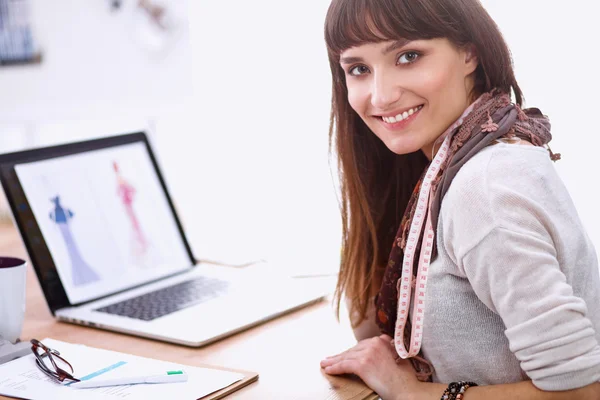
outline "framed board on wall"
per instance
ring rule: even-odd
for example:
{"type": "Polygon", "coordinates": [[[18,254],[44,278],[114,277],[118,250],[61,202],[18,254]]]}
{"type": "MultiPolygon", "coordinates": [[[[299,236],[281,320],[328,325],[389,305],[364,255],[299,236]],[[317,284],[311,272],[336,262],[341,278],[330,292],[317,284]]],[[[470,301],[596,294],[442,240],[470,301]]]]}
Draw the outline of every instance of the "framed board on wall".
{"type": "Polygon", "coordinates": [[[31,9],[30,0],[0,0],[0,66],[5,65],[31,64],[41,63],[42,57],[35,40],[31,23],[31,9]]]}

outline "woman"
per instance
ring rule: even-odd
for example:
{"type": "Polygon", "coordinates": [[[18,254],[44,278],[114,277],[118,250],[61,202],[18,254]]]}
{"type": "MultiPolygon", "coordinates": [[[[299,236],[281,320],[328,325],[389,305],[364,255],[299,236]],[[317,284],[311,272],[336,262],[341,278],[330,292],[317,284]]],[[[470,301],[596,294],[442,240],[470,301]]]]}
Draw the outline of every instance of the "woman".
{"type": "Polygon", "coordinates": [[[355,347],[320,362],[327,374],[356,373],[384,399],[554,399],[600,399],[600,279],[596,255],[568,194],[551,163],[559,158],[547,145],[551,138],[548,119],[537,109],[520,109],[523,96],[515,78],[510,53],[497,27],[477,0],[333,0],[327,15],[325,33],[333,80],[331,139],[335,144],[341,174],[343,231],[343,253],[337,292],[338,304],[345,295],[358,342],[355,347]]]}

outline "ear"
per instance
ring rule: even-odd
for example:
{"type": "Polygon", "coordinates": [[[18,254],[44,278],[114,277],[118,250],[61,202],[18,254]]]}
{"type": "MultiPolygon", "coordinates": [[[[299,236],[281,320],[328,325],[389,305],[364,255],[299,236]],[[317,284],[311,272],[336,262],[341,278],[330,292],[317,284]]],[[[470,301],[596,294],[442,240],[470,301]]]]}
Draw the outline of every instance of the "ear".
{"type": "Polygon", "coordinates": [[[465,76],[467,76],[474,72],[479,64],[476,48],[473,44],[469,44],[464,48],[464,52],[465,60],[464,58],[465,66],[465,76]]]}

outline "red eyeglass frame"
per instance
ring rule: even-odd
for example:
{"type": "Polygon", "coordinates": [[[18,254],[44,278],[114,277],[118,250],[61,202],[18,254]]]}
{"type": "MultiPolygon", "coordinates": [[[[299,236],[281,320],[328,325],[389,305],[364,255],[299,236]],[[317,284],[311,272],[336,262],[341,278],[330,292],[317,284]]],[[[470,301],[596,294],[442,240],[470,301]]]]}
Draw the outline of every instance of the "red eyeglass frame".
{"type": "Polygon", "coordinates": [[[62,383],[66,380],[70,380],[74,382],[79,382],[80,380],[74,377],[72,374],[74,370],[71,364],[61,356],[59,352],[44,345],[43,343],[36,339],[31,339],[30,343],[32,344],[31,349],[35,356],[37,365],[45,374],[62,383]],[[67,365],[68,365],[71,371],[70,373],[59,367],[55,362],[54,357],[58,358],[67,365]],[[44,356],[48,358],[54,368],[53,372],[43,361],[44,356]],[[38,350],[41,348],[45,353],[40,354],[38,350]]]}

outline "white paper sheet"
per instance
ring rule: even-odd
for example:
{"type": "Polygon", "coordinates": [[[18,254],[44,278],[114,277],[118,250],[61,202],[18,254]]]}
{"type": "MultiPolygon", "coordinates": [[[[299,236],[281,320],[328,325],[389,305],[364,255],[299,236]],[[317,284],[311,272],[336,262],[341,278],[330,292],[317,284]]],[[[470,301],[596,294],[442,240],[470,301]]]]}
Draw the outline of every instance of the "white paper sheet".
{"type": "Polygon", "coordinates": [[[146,384],[105,387],[89,389],[78,389],[56,383],[39,370],[35,363],[35,358],[32,354],[0,366],[0,395],[34,400],[55,398],[63,400],[78,399],[133,399],[166,398],[195,400],[228,386],[242,379],[242,374],[219,370],[187,366],[105,350],[45,338],[42,342],[47,346],[59,351],[61,355],[73,365],[75,377],[82,380],[105,379],[128,376],[160,373],[170,370],[184,370],[189,377],[187,382],[160,384],[146,384]]]}

